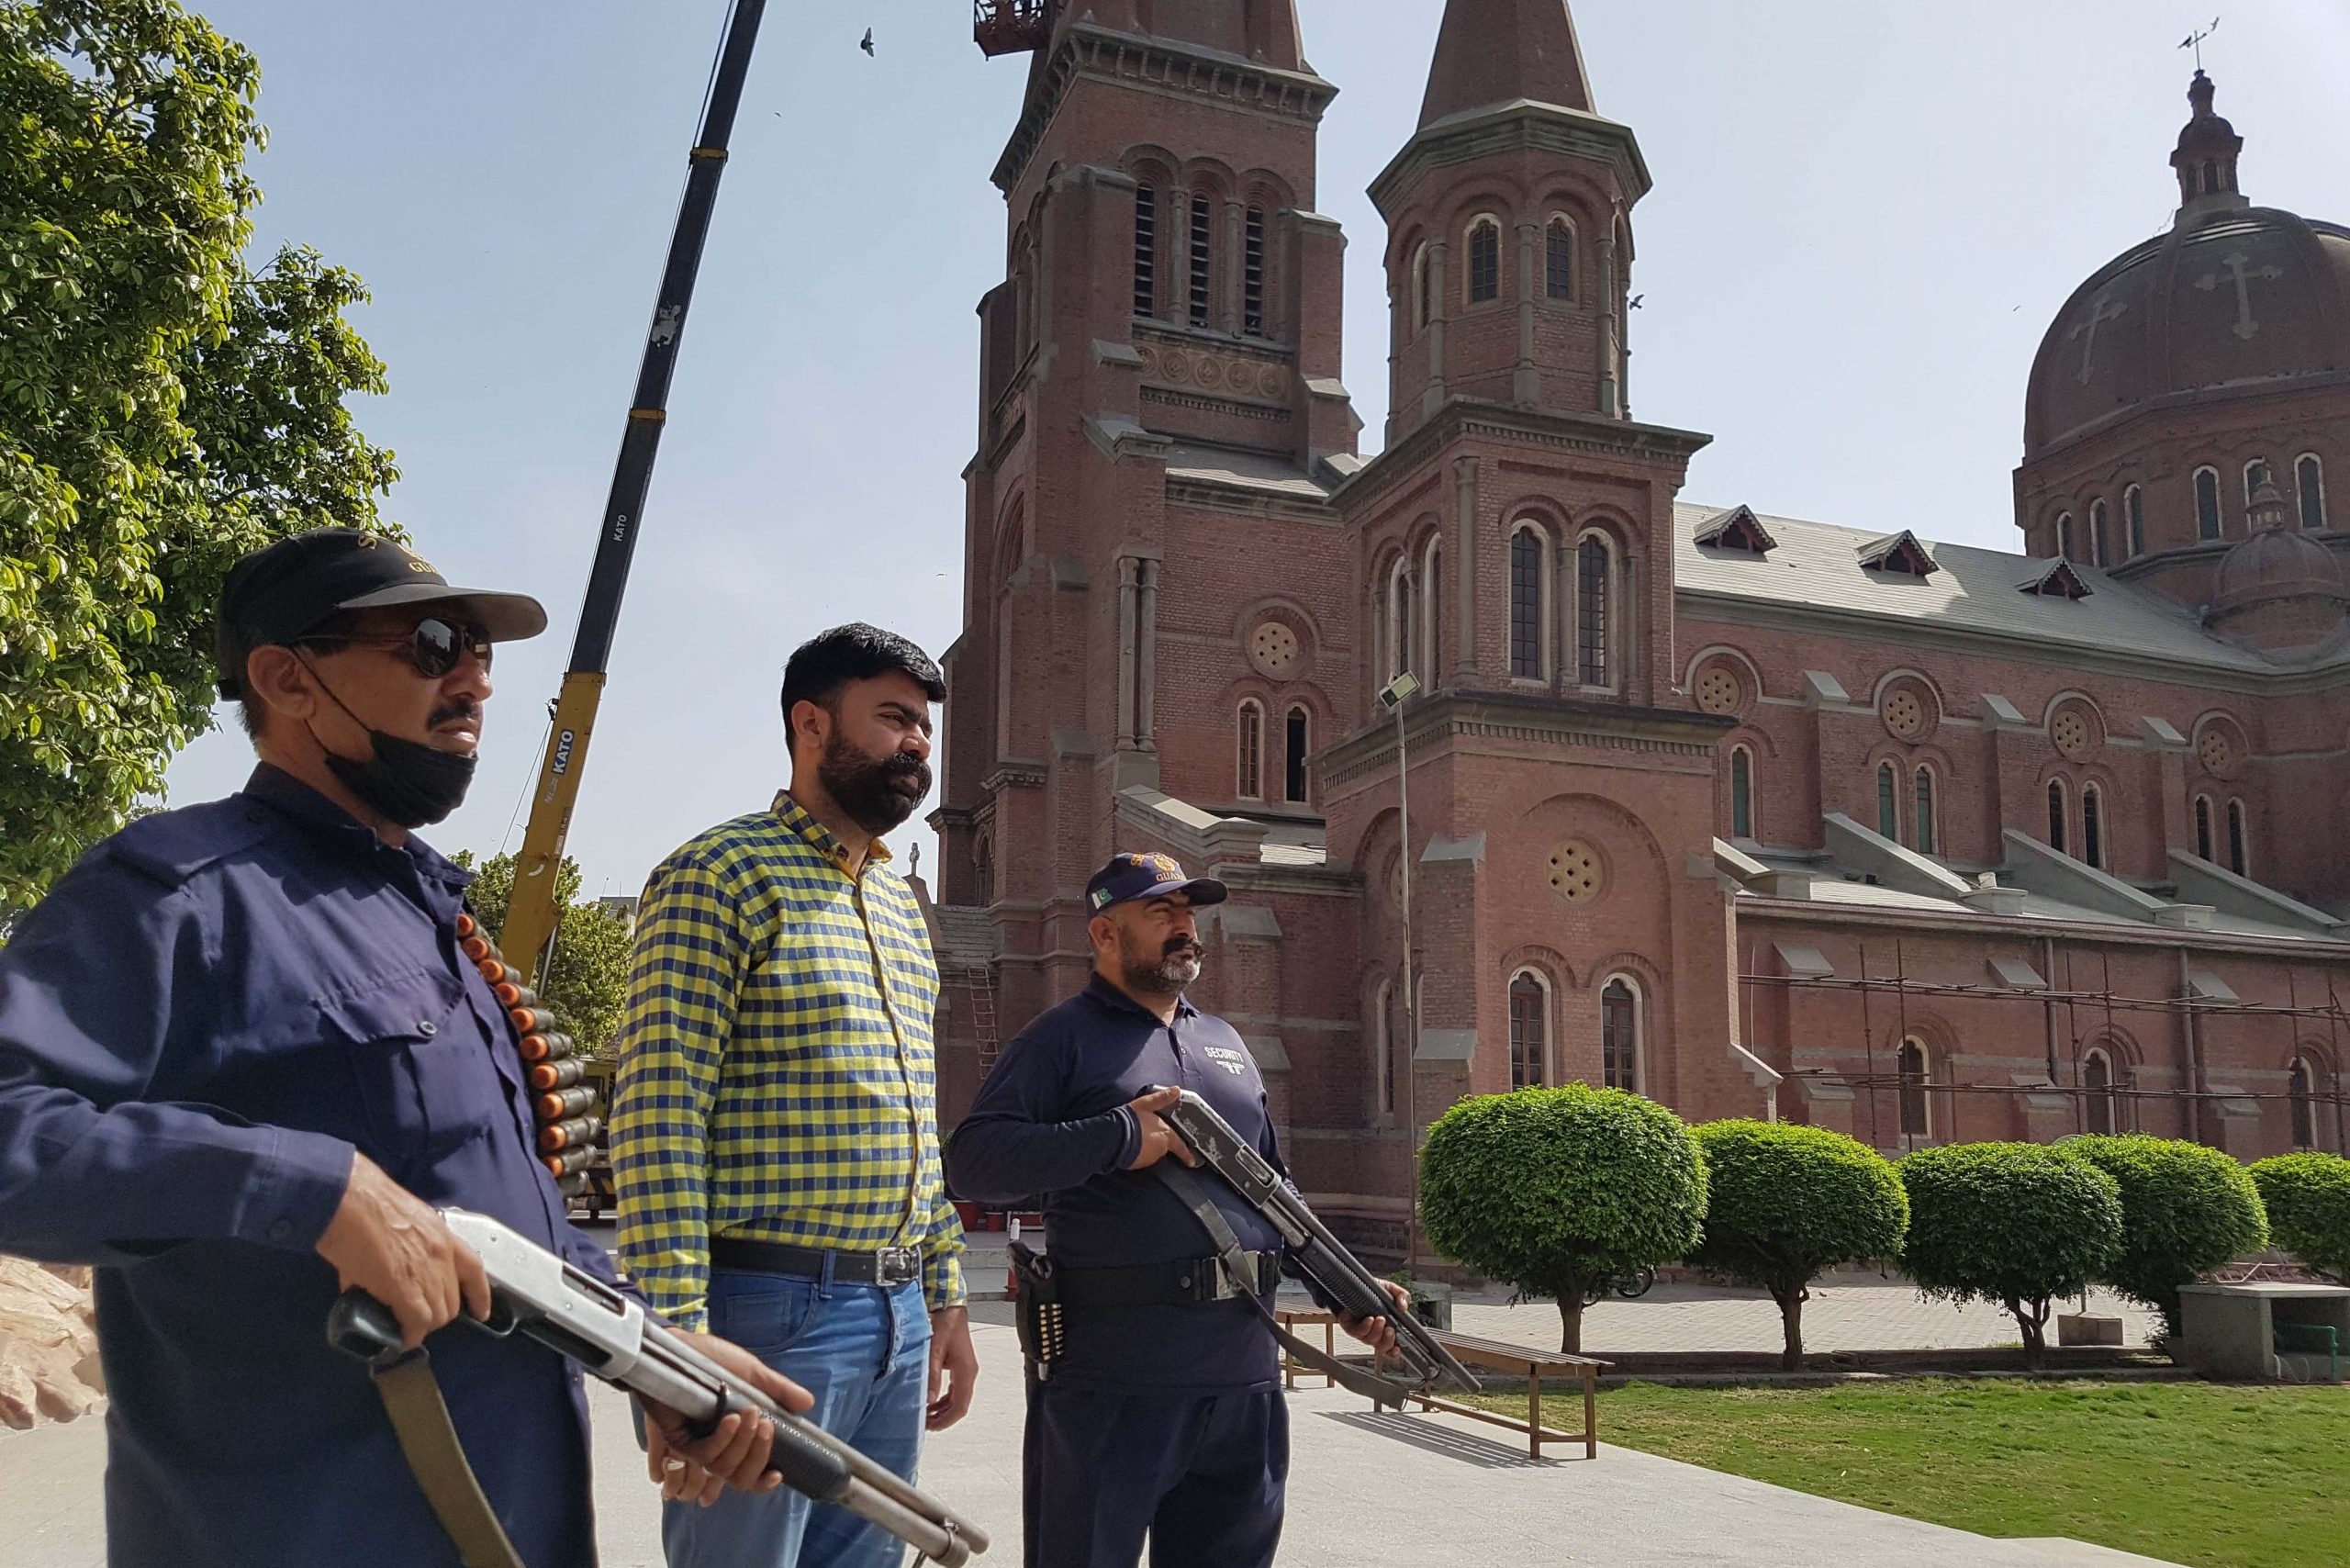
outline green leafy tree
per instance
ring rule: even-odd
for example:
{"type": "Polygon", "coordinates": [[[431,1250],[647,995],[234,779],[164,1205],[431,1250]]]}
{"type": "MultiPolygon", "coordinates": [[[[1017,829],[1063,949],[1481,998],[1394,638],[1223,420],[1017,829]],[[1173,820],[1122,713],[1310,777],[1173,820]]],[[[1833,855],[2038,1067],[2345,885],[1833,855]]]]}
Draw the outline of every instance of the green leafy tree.
{"type": "Polygon", "coordinates": [[[1976,1299],[2000,1305],[2016,1319],[2021,1332],[2027,1367],[2038,1368],[2044,1358],[2044,1327],[2054,1298],[2080,1294],[2093,1281],[2107,1277],[2122,1247],[2122,1205],[2115,1179],[2076,1153],[2050,1145],[1988,1142],[1921,1149],[1906,1157],[1897,1168],[1909,1198],[1910,1216],[1902,1259],[1907,1274],[1928,1294],[1960,1303],[1976,1299]]]}
{"type": "Polygon", "coordinates": [[[1621,1091],[1573,1085],[1464,1099],[1431,1125],[1421,1158],[1421,1209],[1430,1243],[1446,1257],[1528,1294],[1553,1296],[1562,1318],[1562,1350],[1579,1351],[1585,1291],[1617,1273],[1680,1259],[1697,1242],[1707,1202],[1707,1170],[1698,1145],[1676,1115],[1660,1104],[1621,1091]]]}
{"type": "Polygon", "coordinates": [[[2117,1181],[2122,1207],[2123,1245],[2104,1278],[2121,1292],[2160,1312],[2170,1336],[2180,1332],[2178,1289],[2238,1255],[2266,1248],[2267,1226],[2260,1194],[2246,1168],[2226,1153],[2194,1142],[2136,1135],[2088,1135],[2067,1139],[2058,1146],[2090,1161],[2117,1181]]]}
{"type": "Polygon", "coordinates": [[[1768,1289],[1783,1314],[1785,1369],[1799,1368],[1803,1353],[1801,1311],[1810,1280],[1835,1265],[1897,1255],[1908,1223],[1908,1199],[1891,1162],[1850,1137],[1820,1127],[1735,1119],[1700,1125],[1691,1129],[1705,1155],[1708,1191],[1702,1241],[1689,1261],[1743,1283],[1768,1289]]]}
{"type": "Polygon", "coordinates": [[[2311,1270],[2350,1285],[2350,1159],[2321,1152],[2304,1151],[2268,1158],[2251,1165],[2249,1172],[2264,1201],[2273,1240],[2311,1270]]]}
{"type": "Polygon", "coordinates": [[[171,0],[0,0],[0,909],[26,906],[95,839],[120,825],[137,801],[160,793],[169,756],[210,724],[210,626],[220,577],[239,553],[325,521],[379,528],[375,503],[397,471],[353,427],[342,399],[383,387],[383,370],[341,312],[366,297],[356,276],[291,248],[257,274],[241,263],[256,193],[243,161],[263,140],[252,108],[259,74],[252,56],[171,0]]]}
{"type": "MultiPolygon", "coordinates": [[[[566,857],[560,864],[556,890],[562,913],[551,965],[539,991],[584,1054],[609,1058],[624,1003],[632,937],[626,923],[594,902],[579,900],[582,876],[576,862],[566,857]]],[[[501,936],[510,902],[517,862],[510,853],[496,856],[476,867],[470,852],[459,852],[454,860],[477,873],[466,895],[475,913],[494,941],[501,936]]]]}

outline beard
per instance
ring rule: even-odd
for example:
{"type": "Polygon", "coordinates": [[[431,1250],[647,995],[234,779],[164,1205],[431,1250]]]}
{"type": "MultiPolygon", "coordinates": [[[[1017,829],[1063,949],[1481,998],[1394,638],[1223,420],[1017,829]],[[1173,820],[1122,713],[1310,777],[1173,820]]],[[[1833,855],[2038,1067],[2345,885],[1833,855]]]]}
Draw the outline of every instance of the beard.
{"type": "Polygon", "coordinates": [[[1119,935],[1120,963],[1129,988],[1159,995],[1177,994],[1195,981],[1202,971],[1203,953],[1195,941],[1181,936],[1169,939],[1164,946],[1155,946],[1121,932],[1119,935]]]}
{"type": "Polygon", "coordinates": [[[860,751],[837,736],[828,745],[819,769],[820,780],[829,795],[862,830],[878,838],[907,822],[932,789],[932,774],[925,762],[907,752],[894,752],[878,758],[860,751]]]}

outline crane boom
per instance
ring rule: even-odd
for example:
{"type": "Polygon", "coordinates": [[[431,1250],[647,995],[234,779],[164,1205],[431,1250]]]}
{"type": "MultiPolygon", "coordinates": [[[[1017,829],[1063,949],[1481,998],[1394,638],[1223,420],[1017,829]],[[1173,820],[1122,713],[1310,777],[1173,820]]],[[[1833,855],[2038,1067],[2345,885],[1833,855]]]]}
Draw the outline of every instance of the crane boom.
{"type": "Polygon", "coordinates": [[[525,986],[536,983],[558,923],[557,874],[577,794],[666,410],[668,395],[733,129],[766,0],[734,0],[709,89],[611,485],[567,672],[563,681],[532,804],[501,944],[525,986]]]}

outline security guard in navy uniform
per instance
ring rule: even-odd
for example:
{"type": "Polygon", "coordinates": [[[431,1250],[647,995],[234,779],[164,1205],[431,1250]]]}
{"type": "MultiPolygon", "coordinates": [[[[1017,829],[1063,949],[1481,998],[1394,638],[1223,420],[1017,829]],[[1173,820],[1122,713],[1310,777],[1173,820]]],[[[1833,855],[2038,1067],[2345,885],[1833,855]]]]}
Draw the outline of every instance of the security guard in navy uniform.
{"type": "MultiPolygon", "coordinates": [[[[610,1283],[610,1260],[568,1222],[563,1195],[533,1153],[533,1120],[511,1027],[456,936],[467,874],[412,834],[456,809],[473,775],[495,644],[536,635],[547,618],[529,597],[459,588],[398,545],[352,530],[320,528],[241,559],[224,587],[217,649],[222,694],[240,701],[261,761],[245,788],[226,799],[149,815],[93,847],[0,946],[0,1250],[92,1265],[109,1407],[106,1484],[107,1561],[119,1568],[456,1568],[461,1554],[413,1474],[364,1368],[328,1345],[326,1317],[340,1288],[363,1287],[392,1311],[409,1347],[427,1338],[447,1408],[490,1511],[530,1568],[579,1568],[595,1561],[586,1411],[577,1370],[541,1346],[443,1325],[490,1306],[483,1264],[442,1222],[438,1204],[486,1213],[610,1283]]],[[[664,1483],[671,1494],[715,1496],[719,1482],[762,1489],[771,1427],[730,1417],[664,1483]]],[[[702,1348],[797,1408],[808,1396],[735,1347],[703,1338],[702,1348]]]]}
{"type": "MultiPolygon", "coordinates": [[[[1203,964],[1193,911],[1227,898],[1221,881],[1190,878],[1165,855],[1119,853],[1092,878],[1086,890],[1096,971],[1082,992],[1039,1016],[1005,1051],[946,1151],[950,1185],[968,1200],[1007,1203],[1044,1193],[1049,1256],[1020,1262],[1028,1404],[1023,1462],[1025,1568],[1136,1568],[1147,1533],[1154,1568],[1246,1568],[1272,1562],[1281,1529],[1289,1429],[1268,1309],[1283,1264],[1279,1232],[1206,1172],[1197,1180],[1258,1265],[1258,1303],[1231,1294],[1203,1225],[1151,1168],[1162,1159],[1197,1162],[1159,1114],[1184,1089],[1199,1093],[1279,1169],[1280,1157],[1257,1064],[1236,1030],[1184,1000],[1203,964]]],[[[1383,1355],[1393,1340],[1384,1318],[1345,1325],[1383,1355]]]]}

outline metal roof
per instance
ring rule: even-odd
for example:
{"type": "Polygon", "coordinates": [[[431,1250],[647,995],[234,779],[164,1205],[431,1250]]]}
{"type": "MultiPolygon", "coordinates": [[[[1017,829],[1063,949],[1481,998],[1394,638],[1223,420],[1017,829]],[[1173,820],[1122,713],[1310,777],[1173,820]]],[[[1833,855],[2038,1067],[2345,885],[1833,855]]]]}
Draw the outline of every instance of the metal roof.
{"type": "MultiPolygon", "coordinates": [[[[2081,599],[2018,591],[2049,568],[2046,560],[1968,545],[1928,543],[1935,570],[1924,578],[1864,566],[1862,549],[1886,534],[1765,514],[1759,519],[1776,544],[1764,554],[1698,545],[1695,538],[1733,508],[1676,504],[1676,588],[1683,595],[1886,622],[1889,633],[1900,626],[2024,640],[2057,646],[2230,671],[2271,672],[2277,666],[2204,632],[2193,611],[2158,594],[2117,581],[2102,569],[2075,562],[2072,567],[2091,591],[2081,599]]],[[[1703,617],[1706,609],[1693,605],[1687,613],[1703,617]]]]}

